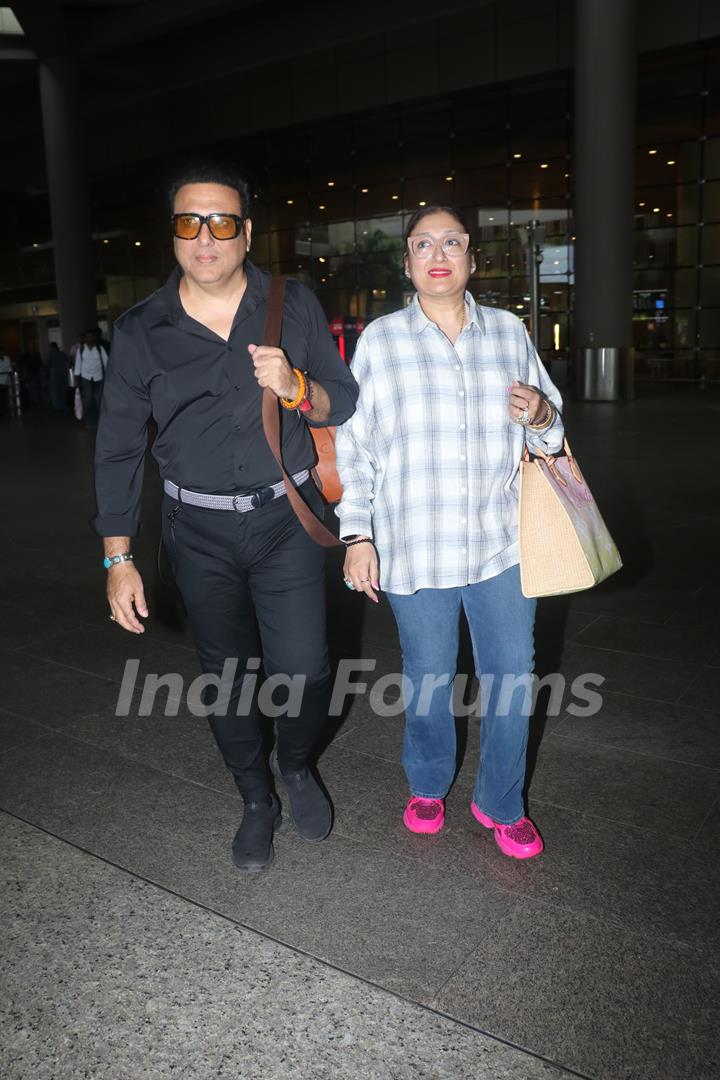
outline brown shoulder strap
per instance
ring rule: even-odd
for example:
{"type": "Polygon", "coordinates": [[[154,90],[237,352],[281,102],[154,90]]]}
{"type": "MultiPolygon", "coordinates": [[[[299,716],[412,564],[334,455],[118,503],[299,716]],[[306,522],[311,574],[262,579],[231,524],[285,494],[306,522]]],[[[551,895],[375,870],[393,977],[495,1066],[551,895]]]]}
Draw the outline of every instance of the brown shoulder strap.
{"type": "MultiPolygon", "coordinates": [[[[315,542],[325,547],[342,546],[341,542],[333,535],[307,505],[295,487],[282,462],[280,426],[280,404],[277,397],[268,387],[263,391],[262,410],[263,426],[266,439],[276,461],[281,470],[286,489],[286,494],[295,513],[306,531],[315,542]]],[[[271,279],[263,341],[265,345],[276,347],[280,346],[284,302],[287,279],[285,276],[275,276],[271,279]]]]}

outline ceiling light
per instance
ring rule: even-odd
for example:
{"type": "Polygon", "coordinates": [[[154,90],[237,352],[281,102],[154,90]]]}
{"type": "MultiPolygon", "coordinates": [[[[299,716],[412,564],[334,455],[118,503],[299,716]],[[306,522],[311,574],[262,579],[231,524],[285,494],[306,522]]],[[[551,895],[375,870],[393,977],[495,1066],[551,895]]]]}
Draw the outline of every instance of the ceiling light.
{"type": "Polygon", "coordinates": [[[319,262],[324,263],[326,262],[326,258],[322,256],[319,256],[319,262]]]}
{"type": "Polygon", "coordinates": [[[418,205],[421,207],[423,207],[427,205],[427,202],[423,200],[424,201],[419,201],[418,205]]]}
{"type": "Polygon", "coordinates": [[[319,210],[325,210],[326,208],[325,204],[319,204],[318,207],[319,210]]]}
{"type": "Polygon", "coordinates": [[[642,208],[646,205],[644,201],[643,202],[639,202],[639,207],[642,208]]]}
{"type": "Polygon", "coordinates": [[[141,246],[141,241],[135,241],[134,244],[134,246],[139,247],[141,246]]]}
{"type": "Polygon", "coordinates": [[[39,246],[39,244],[37,243],[33,243],[32,246],[34,248],[38,248],[39,246]]]}
{"type": "Polygon", "coordinates": [[[655,207],[654,209],[653,207],[653,213],[658,213],[660,212],[660,208],[659,207],[655,207]]]}
{"type": "Polygon", "coordinates": [[[666,215],[667,218],[672,218],[673,216],[674,215],[670,212],[669,211],[666,215]]]}
{"type": "Polygon", "coordinates": [[[103,242],[103,244],[108,244],[110,243],[109,239],[104,239],[103,242]]]}
{"type": "Polygon", "coordinates": [[[327,186],[330,187],[334,187],[335,185],[335,181],[331,180],[327,182],[327,186]]]}
{"type": "Polygon", "coordinates": [[[449,182],[453,180],[453,176],[452,175],[449,175],[445,176],[445,181],[447,181],[449,182]]]}
{"type": "Polygon", "coordinates": [[[672,159],[671,159],[667,161],[667,165],[669,166],[673,166],[676,164],[676,160],[672,159]]]}
{"type": "Polygon", "coordinates": [[[287,205],[293,205],[294,201],[293,199],[288,199],[287,201],[287,205]]]}
{"type": "Polygon", "coordinates": [[[493,221],[495,220],[493,216],[490,216],[488,219],[488,221],[493,221]]]}
{"type": "Polygon", "coordinates": [[[549,168],[549,165],[546,163],[542,163],[540,166],[541,169],[545,169],[549,168]]]}
{"type": "Polygon", "coordinates": [[[361,189],[361,193],[368,193],[369,189],[366,187],[362,188],[361,189]]]}
{"type": "Polygon", "coordinates": [[[658,151],[655,149],[650,149],[648,152],[649,155],[656,155],[658,151]]]}
{"type": "Polygon", "coordinates": [[[397,194],[393,194],[391,197],[392,200],[397,200],[399,199],[399,195],[397,194]]]}

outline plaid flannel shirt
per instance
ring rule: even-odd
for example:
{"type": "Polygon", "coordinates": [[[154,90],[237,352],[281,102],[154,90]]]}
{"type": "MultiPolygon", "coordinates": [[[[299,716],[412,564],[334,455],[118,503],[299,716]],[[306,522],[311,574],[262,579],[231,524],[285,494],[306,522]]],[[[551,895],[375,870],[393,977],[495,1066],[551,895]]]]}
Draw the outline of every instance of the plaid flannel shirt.
{"type": "Polygon", "coordinates": [[[477,305],[469,292],[465,294],[471,317],[454,346],[423,311],[416,295],[408,307],[372,322],[360,337],[351,368],[361,390],[354,415],[336,431],[337,466],[345,491],[336,511],[340,521],[340,537],[361,534],[373,537],[380,559],[380,585],[385,591],[408,595],[420,589],[465,586],[494,576],[519,562],[517,539],[520,459],[525,445],[555,454],[563,443],[562,400],[540,360],[522,322],[507,311],[477,305]],[[515,379],[539,388],[557,406],[558,417],[549,429],[539,434],[509,419],[507,386],[515,379]]]}

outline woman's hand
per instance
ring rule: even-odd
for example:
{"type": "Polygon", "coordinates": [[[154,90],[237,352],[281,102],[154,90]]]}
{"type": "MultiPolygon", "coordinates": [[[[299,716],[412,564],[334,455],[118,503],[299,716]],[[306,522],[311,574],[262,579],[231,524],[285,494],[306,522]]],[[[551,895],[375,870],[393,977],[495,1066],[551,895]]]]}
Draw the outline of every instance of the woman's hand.
{"type": "Polygon", "coordinates": [[[378,598],[375,590],[379,588],[379,568],[377,554],[373,543],[368,538],[367,542],[353,544],[347,548],[343,570],[345,582],[350,582],[356,592],[364,592],[373,602],[378,603],[378,598]]]}
{"type": "Polygon", "coordinates": [[[509,399],[509,414],[512,421],[525,425],[532,425],[538,422],[546,412],[545,399],[535,387],[515,381],[508,387],[509,399]]]}

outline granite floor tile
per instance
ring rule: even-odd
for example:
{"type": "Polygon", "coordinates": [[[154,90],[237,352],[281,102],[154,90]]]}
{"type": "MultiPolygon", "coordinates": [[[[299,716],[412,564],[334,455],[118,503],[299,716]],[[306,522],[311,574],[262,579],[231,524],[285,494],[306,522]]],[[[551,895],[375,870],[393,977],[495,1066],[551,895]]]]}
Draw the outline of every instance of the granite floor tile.
{"type": "Polygon", "coordinates": [[[662,659],[698,664],[707,664],[720,646],[720,635],[717,630],[698,630],[682,627],[654,626],[628,619],[619,619],[602,616],[575,637],[578,644],[662,659]]]}
{"type": "Polygon", "coordinates": [[[532,782],[532,794],[536,799],[632,828],[660,832],[680,839],[692,837],[720,792],[720,773],[714,770],[624,752],[613,747],[550,734],[541,743],[532,782]]]}
{"type": "Polygon", "coordinates": [[[200,668],[194,651],[181,645],[174,647],[164,642],[155,641],[149,628],[144,634],[131,634],[111,625],[108,619],[107,628],[84,625],[69,638],[56,638],[43,642],[37,649],[27,645],[22,654],[31,658],[48,660],[119,682],[122,680],[127,660],[140,660],[139,680],[149,673],[161,674],[177,672],[190,681],[200,674],[200,668]]]}
{"type": "Polygon", "coordinates": [[[0,650],[0,664],[3,674],[0,690],[0,705],[9,711],[52,727],[89,712],[114,706],[118,696],[118,683],[64,665],[30,658],[23,655],[0,650]]]}
{"type": "Polygon", "coordinates": [[[601,586],[574,594],[570,600],[571,610],[598,616],[610,616],[616,618],[627,618],[651,624],[665,624],[681,606],[686,603],[697,587],[697,582],[694,578],[690,584],[673,588],[666,582],[652,589],[648,581],[632,582],[626,579],[618,587],[612,578],[601,586]]]}
{"type": "Polygon", "coordinates": [[[179,1075],[196,1078],[241,1076],[246,1080],[380,1080],[389,1077],[411,1080],[422,1074],[445,1080],[471,1075],[479,1080],[505,1080],[562,1077],[563,1071],[259,936],[3,815],[0,830],[2,856],[5,988],[0,1023],[3,1039],[3,1072],[7,1080],[74,1080],[81,1075],[104,1079],[162,1080],[179,1075]]]}
{"type": "Polygon", "coordinates": [[[0,753],[10,750],[17,746],[27,743],[31,743],[44,738],[50,733],[50,729],[19,715],[0,709],[0,753]]]}
{"type": "Polygon", "coordinates": [[[720,1053],[715,1012],[719,971],[717,955],[620,930],[586,916],[554,910],[538,915],[537,905],[522,902],[508,915],[501,937],[488,937],[432,1000],[435,1006],[460,1018],[474,1017],[501,1038],[512,1030],[514,1039],[599,1080],[712,1080],[720,1069],[720,1053]]]}
{"type": "Polygon", "coordinates": [[[568,643],[564,647],[559,670],[570,684],[577,678],[589,674],[596,674],[605,678],[600,689],[623,693],[658,701],[676,702],[690,686],[700,669],[698,665],[677,661],[663,660],[568,643]]]}
{"type": "Polygon", "coordinates": [[[703,586],[677,608],[669,620],[667,625],[673,627],[684,627],[704,631],[716,632],[718,625],[718,611],[720,607],[720,588],[708,586],[703,586]]]}
{"type": "Polygon", "coordinates": [[[576,717],[567,713],[559,718],[554,732],[563,736],[589,740],[635,753],[718,769],[720,765],[720,709],[714,712],[672,704],[650,701],[621,694],[606,692],[603,696],[602,709],[593,717],[576,717]]]}
{"type": "Polygon", "coordinates": [[[698,671],[690,684],[678,699],[681,704],[704,710],[720,711],[720,669],[715,666],[706,666],[698,671]]]}
{"type": "Polygon", "coordinates": [[[497,931],[514,900],[494,889],[475,888],[477,902],[468,907],[466,893],[446,870],[418,872],[417,865],[338,834],[319,846],[301,842],[287,825],[276,839],[276,861],[268,875],[241,875],[233,868],[228,850],[240,817],[239,799],[164,774],[55,734],[44,742],[45,753],[40,761],[30,748],[21,747],[0,757],[1,808],[112,862],[267,934],[412,998],[442,984],[462,961],[474,940],[497,931]],[[406,933],[410,910],[413,933],[406,933]]]}
{"type": "Polygon", "coordinates": [[[113,710],[92,713],[64,724],[62,730],[67,734],[111,754],[141,762],[163,772],[190,780],[233,796],[237,794],[236,786],[220,755],[206,718],[194,716],[174,698],[169,704],[171,715],[165,715],[165,708],[157,708],[151,716],[117,716],[113,710]]]}

